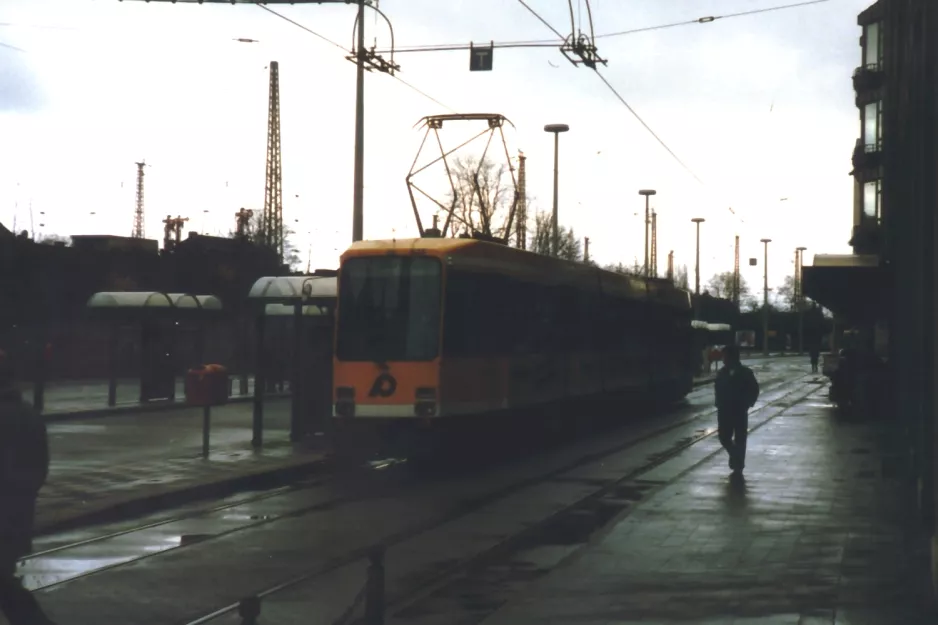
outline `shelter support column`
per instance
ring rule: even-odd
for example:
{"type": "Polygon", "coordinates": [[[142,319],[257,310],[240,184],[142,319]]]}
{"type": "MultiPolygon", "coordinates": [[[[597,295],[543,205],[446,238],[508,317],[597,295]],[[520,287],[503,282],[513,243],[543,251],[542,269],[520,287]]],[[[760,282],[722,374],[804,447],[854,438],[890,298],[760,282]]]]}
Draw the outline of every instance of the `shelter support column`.
{"type": "Polygon", "coordinates": [[[119,356],[119,350],[120,325],[111,325],[108,328],[108,394],[107,405],[113,408],[116,404],[116,399],[118,379],[119,364],[118,360],[119,356]]]}
{"type": "Polygon", "coordinates": [[[255,327],[256,354],[255,361],[255,377],[253,403],[252,446],[259,449],[263,444],[263,420],[264,398],[266,387],[265,371],[266,367],[265,357],[266,353],[265,346],[265,316],[263,310],[256,316],[255,327]]]}
{"type": "Polygon", "coordinates": [[[294,305],[293,321],[294,325],[292,377],[290,386],[291,398],[291,414],[290,439],[295,442],[301,440],[305,433],[305,424],[303,419],[304,409],[305,384],[304,357],[305,349],[303,308],[303,302],[299,300],[294,305]]]}

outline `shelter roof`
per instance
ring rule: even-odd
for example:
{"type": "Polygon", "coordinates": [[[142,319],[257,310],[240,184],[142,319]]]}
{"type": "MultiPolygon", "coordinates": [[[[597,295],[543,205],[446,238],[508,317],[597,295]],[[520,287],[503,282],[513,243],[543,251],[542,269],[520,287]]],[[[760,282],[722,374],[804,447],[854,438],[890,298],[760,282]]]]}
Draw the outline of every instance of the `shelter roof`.
{"type": "Polygon", "coordinates": [[[337,278],[324,276],[281,276],[277,277],[263,277],[258,279],[251,288],[248,295],[248,299],[259,299],[271,302],[289,303],[301,299],[305,301],[329,303],[335,300],[337,296],[337,278]]]}

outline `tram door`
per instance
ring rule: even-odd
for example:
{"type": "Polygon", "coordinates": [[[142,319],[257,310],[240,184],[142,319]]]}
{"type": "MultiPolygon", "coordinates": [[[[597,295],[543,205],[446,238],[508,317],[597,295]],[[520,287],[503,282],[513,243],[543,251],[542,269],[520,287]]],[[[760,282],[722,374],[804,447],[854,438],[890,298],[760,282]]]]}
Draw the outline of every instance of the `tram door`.
{"type": "Polygon", "coordinates": [[[173,356],[173,342],[174,326],[166,322],[146,322],[142,324],[141,341],[141,363],[140,398],[141,402],[163,399],[175,399],[175,370],[173,356]]]}

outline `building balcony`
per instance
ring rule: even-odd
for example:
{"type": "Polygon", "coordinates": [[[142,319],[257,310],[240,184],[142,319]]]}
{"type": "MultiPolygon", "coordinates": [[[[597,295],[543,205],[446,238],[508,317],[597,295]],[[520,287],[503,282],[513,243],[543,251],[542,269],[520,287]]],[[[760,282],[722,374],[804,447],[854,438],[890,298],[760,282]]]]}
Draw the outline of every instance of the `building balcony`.
{"type": "Polygon", "coordinates": [[[853,77],[853,84],[856,95],[857,106],[861,106],[866,102],[876,98],[869,98],[870,94],[874,93],[882,87],[884,83],[884,73],[881,65],[877,64],[859,66],[854,72],[853,77]]]}
{"type": "Polygon", "coordinates": [[[877,144],[864,144],[862,139],[858,139],[855,145],[852,158],[852,163],[855,170],[850,174],[855,175],[857,171],[878,170],[882,164],[882,156],[881,145],[877,144]]]}
{"type": "Polygon", "coordinates": [[[883,239],[882,226],[878,223],[868,218],[863,220],[860,224],[854,226],[852,230],[852,236],[849,243],[853,248],[854,254],[865,255],[879,255],[882,251],[883,239]]]}

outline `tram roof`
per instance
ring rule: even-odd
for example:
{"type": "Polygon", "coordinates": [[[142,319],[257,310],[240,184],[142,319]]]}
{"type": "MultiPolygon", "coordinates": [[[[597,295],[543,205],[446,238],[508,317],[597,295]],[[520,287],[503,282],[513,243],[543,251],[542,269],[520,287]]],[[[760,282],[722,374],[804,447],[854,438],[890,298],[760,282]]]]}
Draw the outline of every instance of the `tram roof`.
{"type": "Polygon", "coordinates": [[[449,266],[508,275],[541,283],[548,283],[557,285],[596,284],[597,272],[601,277],[603,291],[631,298],[652,297],[664,305],[685,308],[690,308],[690,294],[661,280],[649,279],[612,272],[590,265],[542,255],[500,244],[471,238],[428,238],[418,238],[364,241],[355,242],[342,256],[342,260],[362,256],[374,256],[386,254],[425,255],[440,258],[449,266]]]}

